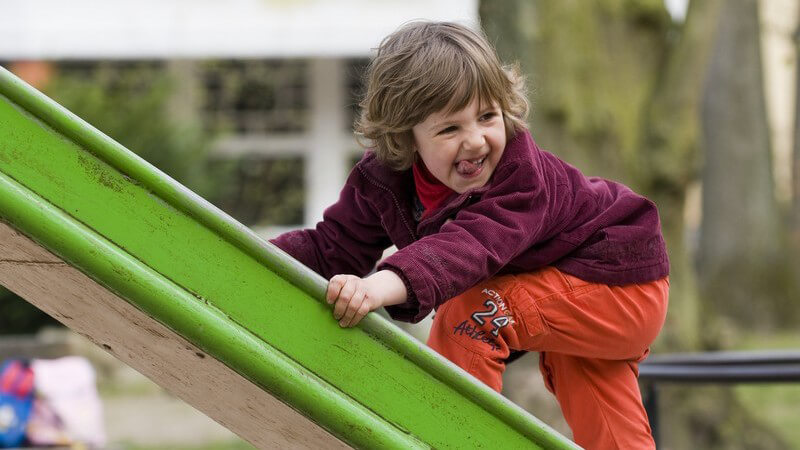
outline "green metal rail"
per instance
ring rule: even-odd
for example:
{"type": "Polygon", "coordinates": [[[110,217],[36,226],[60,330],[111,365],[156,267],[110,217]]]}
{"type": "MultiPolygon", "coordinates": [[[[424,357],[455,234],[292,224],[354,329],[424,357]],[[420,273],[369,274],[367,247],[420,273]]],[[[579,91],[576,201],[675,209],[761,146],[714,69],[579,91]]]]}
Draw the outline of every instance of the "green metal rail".
{"type": "Polygon", "coordinates": [[[0,67],[0,218],[104,286],[356,448],[577,448],[574,444],[377,315],[371,313],[356,329],[341,329],[332,318],[324,297],[324,280],[128,150],[0,67]]]}

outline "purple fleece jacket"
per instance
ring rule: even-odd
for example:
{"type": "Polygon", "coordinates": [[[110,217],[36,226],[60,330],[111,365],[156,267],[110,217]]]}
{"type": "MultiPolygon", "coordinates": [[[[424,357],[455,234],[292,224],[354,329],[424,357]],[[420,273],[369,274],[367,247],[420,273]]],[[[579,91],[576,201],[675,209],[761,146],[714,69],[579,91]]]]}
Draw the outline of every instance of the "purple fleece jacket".
{"type": "Polygon", "coordinates": [[[374,268],[384,249],[393,244],[399,249],[376,268],[393,270],[405,281],[409,295],[406,303],[387,307],[387,311],[396,320],[418,322],[434,308],[478,283],[497,274],[529,272],[548,265],[587,281],[618,285],[652,281],[668,276],[669,264],[656,207],[653,203],[621,184],[599,178],[584,176],[580,171],[549,153],[539,149],[527,131],[521,131],[507,143],[504,153],[489,182],[483,187],[460,194],[455,193],[438,209],[417,223],[414,212],[415,190],[412,171],[394,171],[379,163],[373,152],[367,152],[350,174],[337,202],[325,211],[323,219],[315,228],[286,233],[270,241],[327,279],[341,273],[364,276],[374,268]]]}

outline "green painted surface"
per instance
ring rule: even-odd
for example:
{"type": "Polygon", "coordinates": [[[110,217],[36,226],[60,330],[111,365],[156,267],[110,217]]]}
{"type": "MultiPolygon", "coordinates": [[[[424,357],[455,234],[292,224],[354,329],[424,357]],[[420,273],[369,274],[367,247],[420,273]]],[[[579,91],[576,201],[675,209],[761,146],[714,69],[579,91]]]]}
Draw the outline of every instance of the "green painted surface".
{"type": "Polygon", "coordinates": [[[249,231],[4,70],[0,68],[0,194],[0,216],[66,260],[294,407],[356,447],[410,447],[419,442],[435,448],[533,448],[568,448],[573,444],[495,393],[470,379],[462,372],[373,313],[357,328],[343,330],[337,325],[321,298],[325,281],[257,238],[249,231]],[[315,401],[313,391],[324,397],[336,392],[328,402],[315,401]],[[275,371],[277,354],[288,371],[275,371]],[[292,378],[277,383],[276,372],[292,378]]]}
{"type": "Polygon", "coordinates": [[[174,330],[180,330],[184,337],[232,367],[247,367],[242,373],[280,398],[291,400],[292,405],[337,435],[344,435],[355,445],[402,449],[428,447],[412,436],[399,430],[335,388],[321,380],[275,349],[231,321],[222,311],[210,307],[90,230],[0,172],[0,207],[5,219],[35,236],[42,236],[40,244],[68,257],[78,266],[121,296],[132,299],[137,306],[148,312],[157,311],[157,318],[174,330]]]}

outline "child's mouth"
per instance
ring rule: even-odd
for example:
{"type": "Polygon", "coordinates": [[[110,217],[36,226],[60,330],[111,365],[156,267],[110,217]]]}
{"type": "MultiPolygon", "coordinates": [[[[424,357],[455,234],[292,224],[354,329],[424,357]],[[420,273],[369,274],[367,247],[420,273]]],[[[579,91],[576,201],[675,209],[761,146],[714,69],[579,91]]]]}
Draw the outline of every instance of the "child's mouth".
{"type": "Polygon", "coordinates": [[[480,157],[482,158],[471,160],[465,160],[459,161],[456,165],[456,170],[458,174],[464,176],[469,177],[476,176],[480,173],[484,163],[486,156],[480,157]]]}

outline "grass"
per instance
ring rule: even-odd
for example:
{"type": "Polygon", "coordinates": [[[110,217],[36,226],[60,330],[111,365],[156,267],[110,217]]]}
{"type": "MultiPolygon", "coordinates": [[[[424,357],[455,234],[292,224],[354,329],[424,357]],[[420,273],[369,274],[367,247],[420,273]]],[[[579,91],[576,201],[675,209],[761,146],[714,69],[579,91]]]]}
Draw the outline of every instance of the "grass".
{"type": "Polygon", "coordinates": [[[165,446],[150,446],[128,445],[122,445],[120,449],[129,450],[251,450],[255,448],[243,441],[232,440],[234,441],[225,441],[205,444],[200,446],[177,446],[173,445],[165,446]]]}
{"type": "MultiPolygon", "coordinates": [[[[798,405],[800,405],[800,382],[794,383],[774,383],[744,384],[736,385],[734,390],[739,400],[762,421],[770,426],[785,439],[790,448],[800,449],[800,416],[798,416],[798,405]]],[[[795,332],[785,332],[780,334],[742,336],[738,349],[745,350],[800,350],[800,335],[795,332]]]]}

